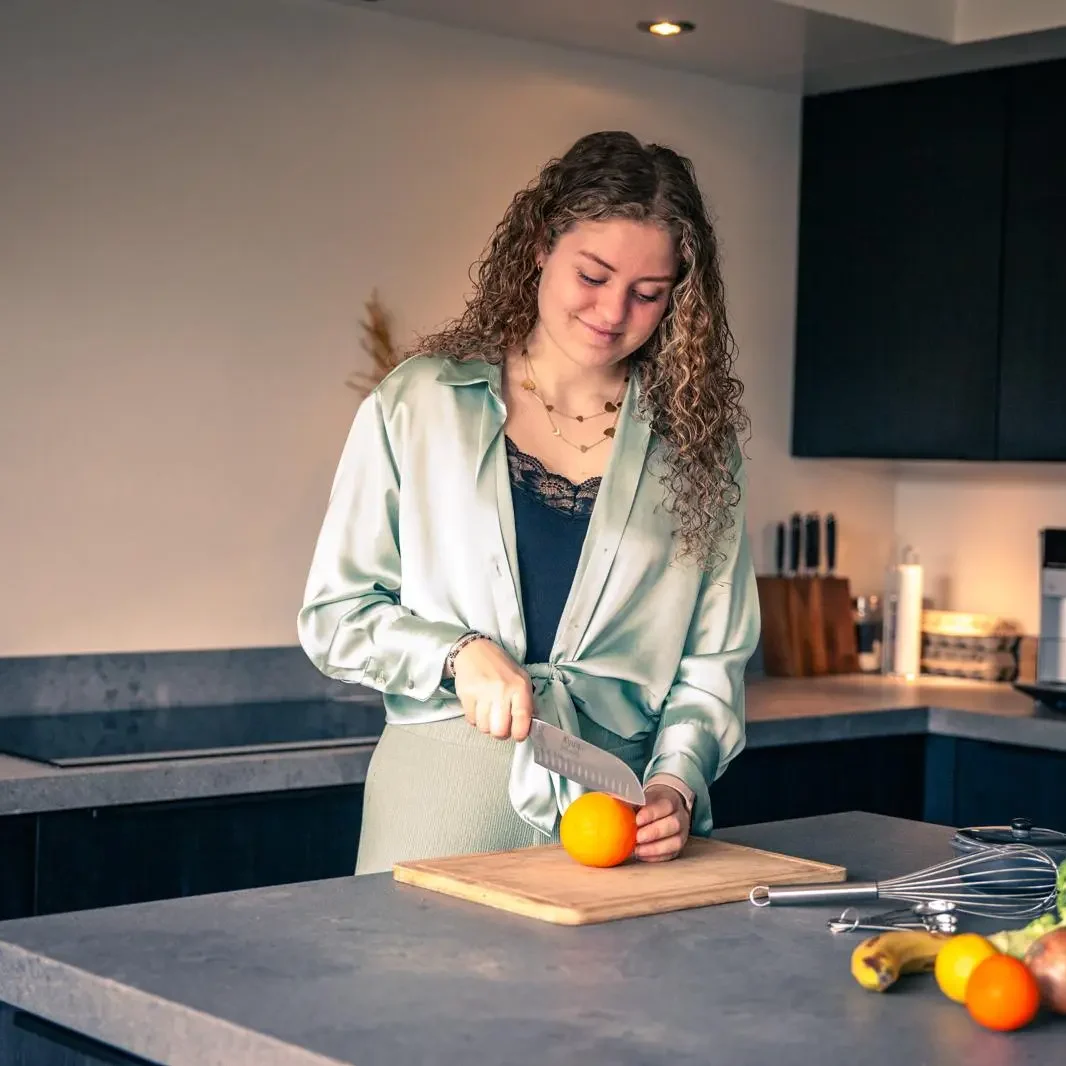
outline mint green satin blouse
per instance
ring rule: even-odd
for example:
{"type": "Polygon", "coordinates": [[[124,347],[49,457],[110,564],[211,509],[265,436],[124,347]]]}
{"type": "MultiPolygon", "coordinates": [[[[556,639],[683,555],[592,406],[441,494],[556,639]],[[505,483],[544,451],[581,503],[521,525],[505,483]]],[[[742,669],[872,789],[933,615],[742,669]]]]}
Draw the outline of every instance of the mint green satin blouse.
{"type": "MultiPolygon", "coordinates": [[[[661,772],[681,778],[695,794],[691,831],[707,836],[713,824],[708,787],[744,746],[744,669],[759,637],[760,613],[744,513],[744,474],[738,452],[737,478],[743,490],[733,529],[722,546],[725,560],[709,571],[675,557],[673,530],[654,463],[657,443],[646,423],[635,418],[639,383],[632,377],[572,585],[548,662],[527,663],[504,428],[506,414],[499,366],[480,360],[414,357],[399,365],[359,406],[340,457],[297,620],[298,637],[310,660],[327,676],[380,690],[389,723],[418,724],[462,715],[461,705],[441,676],[448,651],[457,638],[472,628],[493,638],[531,674],[537,716],[577,734],[576,708],[601,726],[624,737],[652,739],[644,781],[661,772]]],[[[583,789],[534,763],[527,740],[515,746],[509,785],[509,799],[521,819],[549,836],[560,813],[583,789]]]]}

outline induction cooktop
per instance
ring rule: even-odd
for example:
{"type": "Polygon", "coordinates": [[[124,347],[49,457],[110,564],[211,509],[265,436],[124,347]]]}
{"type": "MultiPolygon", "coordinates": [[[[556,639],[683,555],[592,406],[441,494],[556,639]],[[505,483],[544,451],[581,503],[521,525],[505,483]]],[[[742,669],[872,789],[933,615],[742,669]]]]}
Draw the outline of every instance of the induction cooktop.
{"type": "Polygon", "coordinates": [[[156,708],[0,717],[0,752],[62,767],[81,766],[134,761],[194,758],[222,755],[307,749],[376,742],[384,725],[384,711],[379,701],[356,701],[295,701],[191,707],[156,708]]]}

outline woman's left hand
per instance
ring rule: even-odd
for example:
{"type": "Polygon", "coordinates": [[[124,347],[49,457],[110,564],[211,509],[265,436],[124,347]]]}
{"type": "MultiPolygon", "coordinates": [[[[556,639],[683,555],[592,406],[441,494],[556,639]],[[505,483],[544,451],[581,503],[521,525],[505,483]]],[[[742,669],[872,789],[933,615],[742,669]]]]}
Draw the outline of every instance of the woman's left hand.
{"type": "Polygon", "coordinates": [[[638,827],[637,842],[634,854],[638,860],[654,862],[665,861],[675,858],[682,850],[688,838],[690,829],[690,818],[680,793],[669,785],[653,784],[645,789],[646,804],[637,811],[636,822],[638,827]]]}

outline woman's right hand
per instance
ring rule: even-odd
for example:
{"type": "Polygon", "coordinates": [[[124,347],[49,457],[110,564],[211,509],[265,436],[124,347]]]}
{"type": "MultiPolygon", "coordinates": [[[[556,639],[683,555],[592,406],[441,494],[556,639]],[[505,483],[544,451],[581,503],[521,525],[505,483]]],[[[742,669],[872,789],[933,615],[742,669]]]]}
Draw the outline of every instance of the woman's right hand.
{"type": "Polygon", "coordinates": [[[455,690],[463,708],[465,720],[484,733],[500,739],[524,740],[528,736],[533,715],[532,685],[528,674],[494,641],[484,638],[469,642],[457,654],[454,661],[455,690]]]}

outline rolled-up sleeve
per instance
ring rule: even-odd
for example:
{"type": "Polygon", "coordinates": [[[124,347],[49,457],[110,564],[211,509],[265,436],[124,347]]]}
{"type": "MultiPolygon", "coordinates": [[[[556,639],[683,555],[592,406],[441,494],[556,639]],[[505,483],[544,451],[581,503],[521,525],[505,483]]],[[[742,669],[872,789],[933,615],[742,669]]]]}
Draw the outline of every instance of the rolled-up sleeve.
{"type": "Polygon", "coordinates": [[[744,671],[759,639],[761,619],[757,587],[746,524],[746,476],[738,453],[735,474],[740,493],[723,561],[704,575],[677,674],[663,702],[653,752],[645,773],[646,783],[656,774],[669,774],[683,780],[695,796],[692,818],[692,833],[708,836],[713,826],[709,787],[743,748],[745,740],[744,671]]]}
{"type": "Polygon", "coordinates": [[[400,482],[398,463],[390,443],[378,393],[373,392],[359,405],[344,447],[330,493],[325,517],[316,543],[297,624],[299,642],[315,666],[326,676],[423,701],[435,696],[451,696],[440,684],[448,650],[467,629],[455,622],[426,620],[400,604],[401,564],[399,545],[400,482]]]}

